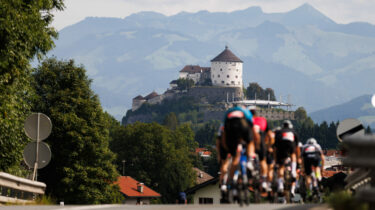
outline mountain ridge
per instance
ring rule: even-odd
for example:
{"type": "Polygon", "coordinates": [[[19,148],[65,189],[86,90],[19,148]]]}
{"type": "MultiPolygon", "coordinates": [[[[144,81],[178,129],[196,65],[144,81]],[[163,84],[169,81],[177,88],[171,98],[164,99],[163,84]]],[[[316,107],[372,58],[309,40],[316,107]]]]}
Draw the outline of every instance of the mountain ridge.
{"type": "Polygon", "coordinates": [[[274,89],[277,95],[285,99],[288,94],[292,95],[292,103],[306,108],[309,112],[333,105],[342,103],[356,96],[370,92],[375,86],[370,80],[375,74],[371,70],[375,63],[372,58],[375,53],[375,26],[365,23],[337,24],[308,4],[284,13],[264,13],[261,8],[255,7],[229,12],[213,12],[202,11],[194,13],[180,13],[169,16],[154,12],[140,12],[124,18],[87,18],[77,24],[67,27],[60,31],[60,38],[56,42],[56,48],[49,54],[64,59],[74,59],[85,66],[93,83],[93,89],[99,96],[105,109],[120,119],[131,106],[131,99],[137,95],[146,95],[154,90],[161,93],[167,89],[170,81],[178,77],[178,71],[186,65],[210,66],[210,60],[220,53],[226,44],[244,63],[244,84],[255,82],[274,89]],[[300,19],[308,23],[301,25],[290,21],[286,16],[292,17],[302,12],[300,19]]]}

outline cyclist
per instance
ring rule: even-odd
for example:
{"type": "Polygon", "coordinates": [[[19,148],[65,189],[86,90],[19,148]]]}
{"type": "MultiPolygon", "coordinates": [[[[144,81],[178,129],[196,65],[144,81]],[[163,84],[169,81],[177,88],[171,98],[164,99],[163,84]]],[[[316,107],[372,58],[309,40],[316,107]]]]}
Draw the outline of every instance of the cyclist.
{"type": "Polygon", "coordinates": [[[320,146],[314,138],[309,138],[306,142],[306,143],[302,148],[302,152],[303,162],[306,178],[307,186],[311,190],[318,190],[318,181],[320,182],[322,178],[321,173],[323,171],[324,163],[324,156],[322,150],[320,146]]]}
{"type": "Polygon", "coordinates": [[[254,131],[252,115],[250,111],[243,107],[237,106],[227,110],[225,114],[224,121],[224,130],[221,136],[221,140],[222,146],[229,153],[232,158],[232,163],[230,167],[229,175],[228,179],[231,181],[233,177],[235,171],[240,161],[241,153],[244,149],[246,152],[246,154],[250,159],[255,157],[254,143],[253,139],[256,140],[259,138],[254,131]]]}
{"type": "MultiPolygon", "coordinates": [[[[257,116],[256,107],[252,106],[248,108],[250,109],[250,110],[253,115],[253,122],[255,130],[259,135],[260,139],[259,140],[255,142],[255,148],[260,162],[261,176],[261,185],[262,189],[266,191],[270,191],[270,185],[266,182],[273,179],[271,178],[273,177],[267,177],[269,169],[268,166],[272,164],[272,155],[269,153],[271,148],[271,145],[273,145],[273,132],[268,127],[267,120],[263,117],[257,116]]],[[[272,150],[271,153],[272,154],[272,150]]]]}
{"type": "Polygon", "coordinates": [[[297,176],[296,172],[297,162],[297,150],[299,149],[298,142],[299,142],[298,137],[295,131],[293,130],[293,126],[290,120],[286,120],[283,122],[283,126],[281,130],[276,132],[275,137],[275,144],[276,164],[278,164],[278,192],[281,193],[284,191],[284,180],[285,162],[287,158],[291,157],[291,170],[293,179],[292,183],[291,191],[292,195],[294,195],[296,176],[297,176]]]}

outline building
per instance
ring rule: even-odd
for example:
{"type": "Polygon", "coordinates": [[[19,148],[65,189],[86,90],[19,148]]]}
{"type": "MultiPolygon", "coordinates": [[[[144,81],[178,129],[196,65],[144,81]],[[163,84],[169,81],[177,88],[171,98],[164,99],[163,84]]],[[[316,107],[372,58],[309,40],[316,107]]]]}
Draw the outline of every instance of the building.
{"type": "Polygon", "coordinates": [[[220,178],[216,177],[196,185],[186,191],[187,194],[192,196],[193,198],[193,203],[196,204],[220,204],[221,202],[221,194],[219,186],[219,179],[220,178]]]}
{"type": "Polygon", "coordinates": [[[148,187],[129,176],[120,176],[115,184],[118,184],[121,193],[123,194],[124,198],[123,203],[128,204],[150,204],[151,199],[160,198],[161,196],[160,194],[154,191],[148,187]]]}
{"type": "Polygon", "coordinates": [[[138,97],[133,98],[132,103],[132,111],[134,111],[141,107],[144,102],[146,102],[146,99],[140,95],[136,96],[138,97]]]}
{"type": "Polygon", "coordinates": [[[238,87],[242,87],[243,85],[242,75],[243,71],[243,61],[241,60],[229,50],[227,46],[226,46],[224,51],[217,56],[211,60],[211,77],[212,85],[215,86],[238,87]]]}
{"type": "Polygon", "coordinates": [[[201,157],[205,159],[209,159],[211,157],[212,153],[212,152],[207,149],[207,148],[196,148],[196,154],[197,154],[201,157]]]}
{"type": "Polygon", "coordinates": [[[183,69],[179,71],[179,78],[182,79],[191,79],[193,80],[195,84],[204,84],[208,78],[209,80],[210,78],[210,67],[201,67],[198,65],[186,65],[183,69]]]}

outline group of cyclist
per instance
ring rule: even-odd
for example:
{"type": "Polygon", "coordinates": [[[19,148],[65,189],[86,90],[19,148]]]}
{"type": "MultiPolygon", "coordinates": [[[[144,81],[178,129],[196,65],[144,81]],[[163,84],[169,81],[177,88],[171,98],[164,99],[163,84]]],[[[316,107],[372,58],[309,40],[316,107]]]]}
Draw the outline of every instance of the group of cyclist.
{"type": "Polygon", "coordinates": [[[257,115],[256,107],[251,107],[235,106],[226,111],[223,122],[219,129],[216,145],[218,152],[218,158],[220,165],[220,187],[223,201],[229,201],[228,197],[231,190],[235,190],[237,184],[236,172],[242,167],[246,167],[246,179],[242,180],[248,187],[258,188],[262,192],[267,192],[268,195],[273,194],[283,198],[287,190],[293,198],[297,187],[302,184],[297,181],[302,175],[305,181],[303,189],[308,189],[312,192],[318,190],[319,184],[324,165],[324,158],[322,149],[314,138],[309,138],[303,146],[293,128],[293,124],[288,119],[283,122],[282,127],[278,127],[271,129],[268,125],[266,118],[257,115]],[[285,180],[285,175],[288,171],[290,175],[289,180],[285,180]],[[287,189],[284,187],[287,181],[290,185],[287,189]],[[250,186],[257,181],[258,185],[250,186]],[[253,176],[257,174],[260,176],[253,176]]]}

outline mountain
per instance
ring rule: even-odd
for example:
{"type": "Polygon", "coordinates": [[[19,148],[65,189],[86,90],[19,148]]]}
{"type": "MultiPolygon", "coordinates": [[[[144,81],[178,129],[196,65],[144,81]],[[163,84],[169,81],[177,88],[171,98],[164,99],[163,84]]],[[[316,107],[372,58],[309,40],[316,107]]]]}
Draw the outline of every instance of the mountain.
{"type": "Polygon", "coordinates": [[[375,26],[365,23],[337,24],[309,4],[305,4],[287,13],[264,13],[258,6],[232,12],[214,12],[202,11],[195,13],[184,12],[171,16],[167,16],[153,12],[142,12],[131,15],[123,19],[115,18],[97,18],[89,17],[78,23],[65,28],[59,32],[59,38],[56,42],[56,47],[50,54],[62,59],[74,59],[85,66],[89,75],[93,80],[93,89],[100,97],[103,107],[119,120],[131,106],[131,99],[139,94],[144,96],[153,91],[161,93],[167,89],[170,81],[176,79],[179,71],[186,65],[210,66],[210,60],[220,53],[226,44],[244,63],[244,84],[256,82],[265,87],[273,88],[276,94],[284,99],[290,94],[292,103],[298,106],[303,106],[310,112],[347,101],[354,97],[372,92],[375,88],[375,83],[371,82],[375,75],[375,26]]]}
{"type": "Polygon", "coordinates": [[[375,107],[371,104],[371,100],[372,96],[370,95],[364,95],[353,99],[343,104],[338,105],[334,106],[314,112],[310,113],[309,116],[316,122],[320,123],[324,121],[328,122],[337,121],[341,121],[348,118],[354,118],[359,119],[365,126],[369,125],[373,128],[375,128],[375,107]]]}

